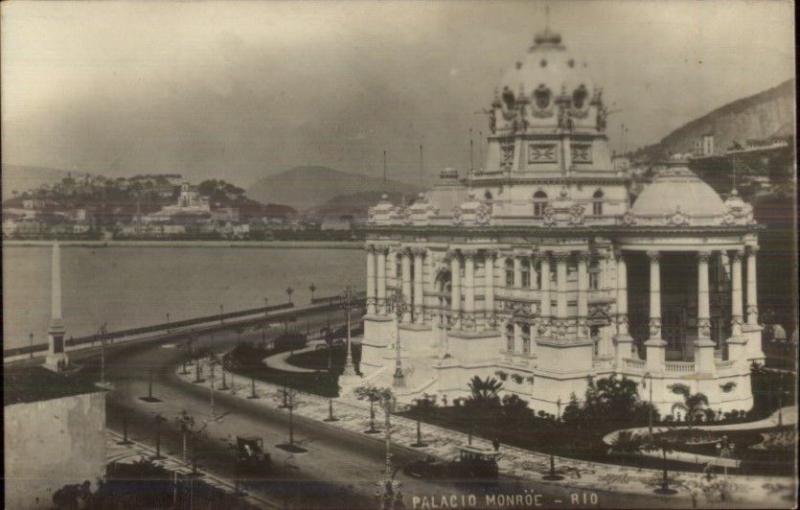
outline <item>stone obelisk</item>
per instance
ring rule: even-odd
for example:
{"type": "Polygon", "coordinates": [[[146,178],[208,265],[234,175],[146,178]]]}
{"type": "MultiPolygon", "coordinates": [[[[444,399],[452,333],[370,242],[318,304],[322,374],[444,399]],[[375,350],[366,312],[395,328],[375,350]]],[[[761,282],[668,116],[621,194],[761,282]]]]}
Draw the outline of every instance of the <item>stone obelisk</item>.
{"type": "Polygon", "coordinates": [[[62,317],[62,303],[60,257],[60,246],[57,240],[53,246],[52,252],[51,271],[51,319],[48,334],[48,352],[45,363],[45,367],[55,371],[60,371],[65,369],[68,365],[68,359],[65,349],[64,342],[65,330],[62,317]]]}

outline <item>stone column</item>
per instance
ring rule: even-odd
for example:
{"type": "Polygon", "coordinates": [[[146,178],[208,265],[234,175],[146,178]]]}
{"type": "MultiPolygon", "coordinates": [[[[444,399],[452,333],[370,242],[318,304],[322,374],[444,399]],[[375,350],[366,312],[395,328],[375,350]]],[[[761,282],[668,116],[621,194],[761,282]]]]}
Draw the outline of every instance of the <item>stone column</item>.
{"type": "Polygon", "coordinates": [[[385,247],[376,247],[375,251],[377,258],[377,309],[379,314],[383,315],[387,315],[386,288],[386,257],[389,249],[385,247]]]}
{"type": "Polygon", "coordinates": [[[514,254],[513,257],[514,279],[514,288],[517,289],[522,288],[521,260],[520,255],[514,254]]]}
{"type": "Polygon", "coordinates": [[[474,289],[475,285],[474,272],[474,259],[476,254],[476,250],[463,250],[465,268],[464,289],[465,298],[464,309],[466,317],[466,321],[470,328],[470,330],[475,323],[474,319],[475,305],[475,296],[474,289]]]}
{"type": "Polygon", "coordinates": [[[747,254],[747,324],[753,326],[758,326],[757,280],[757,258],[758,246],[749,246],[747,254]]]}
{"type": "Polygon", "coordinates": [[[485,312],[489,325],[494,324],[495,318],[494,268],[495,262],[495,251],[486,251],[484,259],[485,293],[484,299],[485,307],[485,312]]]}
{"type": "Polygon", "coordinates": [[[550,276],[550,264],[549,253],[545,252],[541,256],[540,272],[542,273],[540,294],[541,298],[540,305],[540,314],[547,324],[551,319],[552,314],[551,309],[550,276]]]}
{"type": "Polygon", "coordinates": [[[370,315],[375,314],[376,308],[375,303],[377,286],[375,270],[375,256],[374,247],[371,245],[367,245],[366,250],[367,254],[366,258],[367,272],[367,314],[370,315]]]}
{"type": "Polygon", "coordinates": [[[627,267],[624,253],[620,249],[614,254],[616,255],[617,283],[616,294],[617,316],[617,335],[615,336],[616,352],[615,360],[618,368],[623,366],[623,359],[631,357],[633,340],[628,331],[628,316],[627,275],[627,267]]]}
{"type": "Polygon", "coordinates": [[[556,283],[557,287],[556,326],[558,337],[563,338],[566,333],[567,325],[567,260],[571,254],[563,252],[553,254],[556,261],[556,283]]]}
{"type": "Polygon", "coordinates": [[[514,330],[514,354],[522,354],[522,331],[521,324],[515,321],[513,324],[514,330]]]}
{"type": "Polygon", "coordinates": [[[650,271],[649,338],[645,343],[647,356],[646,365],[648,370],[653,371],[663,372],[665,367],[665,349],[666,345],[661,336],[661,326],[660,265],[660,253],[655,251],[646,252],[650,260],[650,271]]]}
{"type": "Polygon", "coordinates": [[[588,292],[589,288],[588,273],[588,264],[590,257],[590,253],[585,251],[578,254],[578,297],[577,302],[578,324],[578,329],[577,334],[578,338],[588,338],[587,320],[588,316],[588,292]]]}
{"type": "Polygon", "coordinates": [[[403,300],[406,306],[401,318],[402,322],[407,323],[411,321],[412,297],[411,272],[411,257],[409,249],[403,249],[400,254],[401,258],[402,286],[402,292],[403,300]]]}
{"type": "Polygon", "coordinates": [[[529,276],[530,280],[529,284],[529,288],[533,290],[537,290],[537,276],[536,263],[537,255],[533,252],[527,259],[527,263],[529,266],[529,276]]]}
{"type": "Polygon", "coordinates": [[[739,250],[732,251],[732,276],[731,295],[732,299],[731,318],[732,331],[731,336],[736,337],[740,337],[742,333],[743,312],[742,295],[742,269],[741,260],[742,254],[739,250]]]}
{"type": "Polygon", "coordinates": [[[461,282],[459,253],[455,250],[450,253],[451,275],[451,301],[452,323],[455,329],[461,329],[461,324],[460,314],[461,308],[461,282]]]}
{"type": "Polygon", "coordinates": [[[711,332],[710,313],[709,290],[709,259],[712,253],[705,251],[698,252],[698,281],[697,285],[698,293],[698,307],[697,311],[698,333],[697,339],[695,342],[695,368],[697,373],[712,374],[715,368],[714,353],[715,344],[710,337],[711,332]]]}
{"type": "Polygon", "coordinates": [[[425,248],[415,248],[412,252],[414,256],[414,280],[413,297],[414,317],[416,324],[422,324],[424,321],[424,301],[423,278],[423,261],[425,254],[425,248]]]}

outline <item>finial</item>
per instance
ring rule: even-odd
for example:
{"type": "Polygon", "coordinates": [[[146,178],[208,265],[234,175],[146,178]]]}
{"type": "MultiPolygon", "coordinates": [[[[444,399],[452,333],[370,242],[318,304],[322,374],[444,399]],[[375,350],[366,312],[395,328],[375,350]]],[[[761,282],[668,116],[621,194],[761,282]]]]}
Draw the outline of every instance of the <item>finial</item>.
{"type": "Polygon", "coordinates": [[[549,21],[550,7],[549,5],[545,5],[545,30],[549,30],[549,21]]]}

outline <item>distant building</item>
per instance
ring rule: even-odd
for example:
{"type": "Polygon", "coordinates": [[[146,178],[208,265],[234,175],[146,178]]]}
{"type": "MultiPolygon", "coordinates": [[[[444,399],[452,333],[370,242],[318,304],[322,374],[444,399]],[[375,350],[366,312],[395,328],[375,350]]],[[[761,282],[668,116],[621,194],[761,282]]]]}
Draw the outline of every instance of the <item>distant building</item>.
{"type": "Polygon", "coordinates": [[[353,220],[352,216],[342,216],[340,217],[334,217],[324,218],[320,225],[320,230],[325,231],[347,231],[352,229],[353,225],[353,220]]]}
{"type": "Polygon", "coordinates": [[[80,484],[88,480],[95,491],[97,481],[105,475],[106,457],[105,439],[106,416],[105,391],[90,382],[40,367],[5,367],[4,372],[4,442],[14,448],[6,448],[4,459],[5,509],[53,509],[52,495],[65,484],[80,484]]]}

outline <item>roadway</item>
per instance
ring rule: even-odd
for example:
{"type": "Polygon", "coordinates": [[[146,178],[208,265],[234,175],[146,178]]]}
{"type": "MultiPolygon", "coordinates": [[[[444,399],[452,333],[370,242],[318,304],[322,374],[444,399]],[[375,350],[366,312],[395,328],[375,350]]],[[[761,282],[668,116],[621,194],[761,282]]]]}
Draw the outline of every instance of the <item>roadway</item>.
{"type": "MultiPolygon", "coordinates": [[[[266,407],[228,393],[215,392],[215,408],[217,415],[225,415],[220,421],[210,420],[210,395],[208,390],[183,381],[175,374],[176,367],[189,355],[181,345],[185,337],[178,334],[174,339],[156,343],[112,347],[106,355],[105,377],[114,387],[107,397],[107,420],[109,428],[121,433],[126,420],[130,438],[151,445],[155,444],[155,417],[158,412],[167,419],[162,428],[162,450],[180,455],[182,442],[175,418],[184,410],[201,422],[207,421],[207,428],[196,443],[200,469],[223,478],[234,479],[235,450],[231,447],[237,435],[254,435],[263,438],[265,447],[272,457],[273,470],[245,483],[247,490],[278,508],[327,509],[376,508],[375,492],[385,470],[385,445],[383,438],[354,433],[295,415],[295,438],[308,453],[292,454],[274,446],[288,441],[288,412],[266,407]],[[141,398],[147,395],[152,370],[153,394],[159,402],[145,402],[141,398]]],[[[444,483],[415,479],[398,472],[396,478],[401,481],[406,507],[440,508],[442,497],[455,498],[456,508],[483,508],[486,494],[513,496],[539,494],[538,505],[526,505],[524,498],[516,498],[520,505],[506,503],[502,508],[557,507],[612,507],[629,508],[691,506],[688,501],[602,492],[593,493],[560,486],[504,477],[492,483],[444,483]],[[469,496],[474,496],[478,506],[470,504],[469,496]],[[582,504],[573,504],[575,496],[582,504]]],[[[229,331],[205,334],[198,337],[197,345],[220,351],[231,348],[240,339],[237,333],[229,331]]],[[[409,448],[394,448],[392,461],[396,467],[423,457],[409,448]]],[[[324,314],[294,324],[299,330],[317,329],[327,322],[324,314]]],[[[261,331],[241,335],[241,340],[261,340],[261,331]]],[[[276,336],[283,328],[273,328],[266,335],[276,336]]],[[[237,378],[243,392],[249,391],[241,378],[237,378]]]]}

